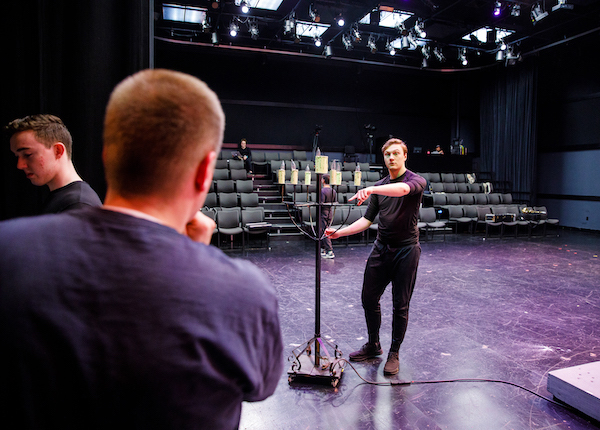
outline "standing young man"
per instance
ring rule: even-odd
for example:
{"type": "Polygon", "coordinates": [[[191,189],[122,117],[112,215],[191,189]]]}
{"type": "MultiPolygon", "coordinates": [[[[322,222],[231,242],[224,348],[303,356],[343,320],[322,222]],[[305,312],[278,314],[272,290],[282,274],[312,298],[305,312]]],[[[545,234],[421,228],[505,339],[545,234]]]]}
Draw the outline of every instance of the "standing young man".
{"type": "Polygon", "coordinates": [[[24,171],[28,179],[36,186],[48,186],[50,193],[41,210],[41,214],[57,213],[86,206],[101,206],[101,200],[92,188],[77,173],[72,161],[72,136],[61,119],[53,115],[39,114],[13,120],[5,127],[10,136],[10,144],[11,150],[17,158],[17,168],[24,171]]]}
{"type": "Polygon", "coordinates": [[[367,229],[379,213],[378,235],[364,271],[362,299],[368,334],[368,342],[357,351],[349,354],[350,361],[362,361],[382,354],[379,338],[381,319],[380,299],[388,284],[392,283],[393,316],[391,345],[383,373],[390,376],[399,372],[398,352],[405,335],[408,321],[409,305],[415,283],[421,250],[419,243],[419,231],[417,227],[418,215],[426,180],[406,168],[408,150],[406,145],[401,139],[390,139],[381,147],[389,174],[372,186],[361,189],[350,200],[356,199],[359,205],[370,197],[369,205],[364,216],[349,226],[336,232],[332,229],[327,230],[332,239],[358,233],[367,229]]]}
{"type": "Polygon", "coordinates": [[[34,218],[22,218],[0,223],[0,383],[0,422],[10,422],[14,428],[115,429],[233,429],[239,426],[242,401],[260,401],[273,394],[283,370],[282,345],[276,292],[265,276],[250,262],[233,259],[209,244],[215,223],[199,212],[211,185],[215,162],[223,140],[224,115],[217,96],[199,79],[182,73],[158,69],[141,71],[121,82],[110,96],[105,115],[103,157],[107,183],[105,207],[90,207],[34,218]]]}

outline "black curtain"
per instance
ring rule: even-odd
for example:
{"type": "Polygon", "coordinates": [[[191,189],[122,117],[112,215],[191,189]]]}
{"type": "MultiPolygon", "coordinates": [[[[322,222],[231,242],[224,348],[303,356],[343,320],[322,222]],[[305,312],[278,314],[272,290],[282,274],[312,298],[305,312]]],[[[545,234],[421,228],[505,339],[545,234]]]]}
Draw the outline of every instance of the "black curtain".
{"type": "Polygon", "coordinates": [[[482,84],[480,117],[481,133],[481,172],[491,172],[498,183],[506,182],[517,199],[531,202],[535,188],[537,140],[536,126],[537,84],[537,66],[534,61],[496,70],[482,84]]]}

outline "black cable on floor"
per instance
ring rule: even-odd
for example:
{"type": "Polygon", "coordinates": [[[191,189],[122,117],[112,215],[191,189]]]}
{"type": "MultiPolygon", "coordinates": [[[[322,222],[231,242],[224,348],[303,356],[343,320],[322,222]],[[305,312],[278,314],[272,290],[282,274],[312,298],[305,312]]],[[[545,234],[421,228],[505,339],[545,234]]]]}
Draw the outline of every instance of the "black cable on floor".
{"type": "Polygon", "coordinates": [[[347,363],[354,371],[361,380],[370,385],[385,386],[403,386],[418,385],[435,384],[459,382],[478,382],[499,383],[513,386],[528,392],[548,402],[566,409],[572,412],[579,414],[578,410],[564,403],[558,402],[542,395],[532,390],[517,384],[508,381],[489,379],[468,378],[460,379],[437,380],[427,381],[395,381],[385,382],[371,381],[364,378],[357,370],[351,362],[345,359],[339,360],[347,363]]]}

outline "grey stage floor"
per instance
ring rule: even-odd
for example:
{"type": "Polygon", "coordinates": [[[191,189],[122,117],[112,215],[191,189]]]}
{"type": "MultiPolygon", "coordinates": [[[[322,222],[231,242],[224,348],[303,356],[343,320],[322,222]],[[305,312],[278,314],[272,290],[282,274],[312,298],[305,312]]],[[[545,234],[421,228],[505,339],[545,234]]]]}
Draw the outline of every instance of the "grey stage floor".
{"type": "MultiPolygon", "coordinates": [[[[381,334],[384,357],[346,367],[338,387],[313,383],[288,383],[288,363],[274,395],[262,402],[244,404],[240,429],[597,429],[600,424],[538,397],[522,388],[497,382],[447,382],[390,386],[389,382],[463,379],[502,380],[552,399],[546,388],[548,371],[600,360],[600,234],[565,230],[559,238],[487,239],[467,234],[449,235],[445,241],[423,242],[419,272],[411,307],[408,331],[400,352],[400,373],[392,378],[382,375],[390,339],[391,315],[391,294],[388,289],[382,299],[383,321],[381,334]],[[365,384],[364,379],[389,385],[365,384]]],[[[313,337],[315,326],[315,246],[307,239],[303,241],[273,241],[271,251],[230,252],[256,264],[268,274],[278,291],[286,360],[297,346],[313,337]]],[[[336,259],[322,261],[321,335],[339,345],[344,357],[364,343],[366,334],[360,296],[363,269],[371,247],[360,244],[345,246],[341,240],[335,247],[336,259]]]]}

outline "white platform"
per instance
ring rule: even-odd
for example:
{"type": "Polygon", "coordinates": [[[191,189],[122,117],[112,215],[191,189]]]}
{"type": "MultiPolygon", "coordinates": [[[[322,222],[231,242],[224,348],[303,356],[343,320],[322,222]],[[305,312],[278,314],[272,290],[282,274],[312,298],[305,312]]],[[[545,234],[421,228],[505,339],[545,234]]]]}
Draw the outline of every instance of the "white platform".
{"type": "Polygon", "coordinates": [[[548,391],[554,395],[554,397],[593,418],[600,421],[600,361],[558,370],[549,372],[547,386],[548,391]]]}

